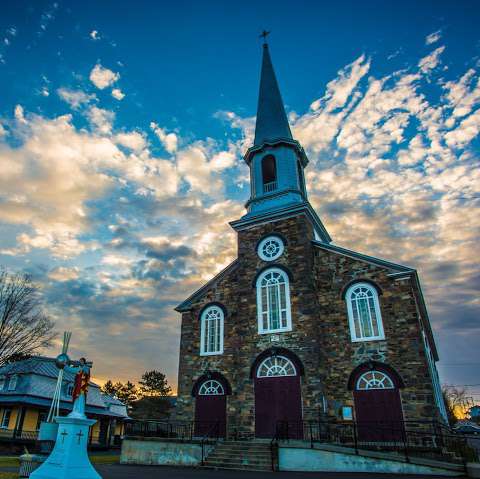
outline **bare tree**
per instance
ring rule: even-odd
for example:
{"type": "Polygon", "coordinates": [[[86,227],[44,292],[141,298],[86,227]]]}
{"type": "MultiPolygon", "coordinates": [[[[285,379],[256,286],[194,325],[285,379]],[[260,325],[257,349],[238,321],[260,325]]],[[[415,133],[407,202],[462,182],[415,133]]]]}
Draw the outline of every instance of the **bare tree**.
{"type": "Polygon", "coordinates": [[[473,399],[467,395],[466,389],[454,386],[444,385],[442,391],[447,410],[448,417],[450,425],[454,425],[458,420],[464,418],[469,407],[473,405],[473,399]]]}
{"type": "Polygon", "coordinates": [[[49,346],[56,335],[53,331],[54,323],[43,313],[39,296],[38,290],[27,275],[11,274],[1,268],[0,273],[0,366],[12,361],[34,354],[44,347],[49,346]]]}

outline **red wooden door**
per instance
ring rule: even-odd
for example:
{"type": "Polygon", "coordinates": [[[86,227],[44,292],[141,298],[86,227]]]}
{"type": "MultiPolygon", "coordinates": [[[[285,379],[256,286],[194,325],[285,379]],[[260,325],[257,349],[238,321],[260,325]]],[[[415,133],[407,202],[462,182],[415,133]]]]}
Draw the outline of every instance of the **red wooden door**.
{"type": "Polygon", "coordinates": [[[255,379],[255,435],[259,438],[272,438],[275,432],[276,427],[279,422],[288,423],[288,433],[290,438],[303,438],[301,397],[300,376],[275,376],[273,377],[263,377],[255,379]]]}
{"type": "Polygon", "coordinates": [[[202,437],[210,433],[211,435],[216,433],[212,430],[213,424],[219,423],[219,437],[226,437],[226,395],[197,395],[195,403],[195,422],[194,435],[198,437],[202,437]]]}
{"type": "Polygon", "coordinates": [[[403,416],[400,395],[398,389],[370,389],[368,390],[355,390],[354,395],[356,419],[358,426],[358,434],[359,440],[379,442],[401,441],[403,437],[403,416]]]}

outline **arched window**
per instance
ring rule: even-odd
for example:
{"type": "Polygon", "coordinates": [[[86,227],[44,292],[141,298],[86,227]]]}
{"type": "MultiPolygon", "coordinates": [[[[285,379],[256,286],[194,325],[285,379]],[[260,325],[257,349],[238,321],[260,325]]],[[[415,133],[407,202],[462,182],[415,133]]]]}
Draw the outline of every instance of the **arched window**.
{"type": "Polygon", "coordinates": [[[367,283],[356,283],[349,288],[346,294],[347,307],[349,319],[351,336],[352,341],[364,341],[385,339],[379,305],[377,290],[371,285],[367,283]]]}
{"type": "Polygon", "coordinates": [[[288,276],[284,271],[278,268],[271,268],[262,273],[258,278],[256,283],[257,299],[258,328],[260,334],[273,332],[290,331],[292,328],[291,322],[290,299],[290,293],[288,276]]]}
{"type": "Polygon", "coordinates": [[[201,340],[200,355],[209,355],[222,354],[223,352],[224,312],[219,306],[210,306],[204,310],[201,316],[201,340]]]}
{"type": "Polygon", "coordinates": [[[257,377],[264,377],[287,376],[296,376],[296,370],[292,362],[287,358],[283,356],[272,356],[267,358],[262,362],[258,368],[257,373],[257,377]]]}
{"type": "Polygon", "coordinates": [[[262,168],[262,172],[263,190],[264,193],[270,192],[277,189],[277,180],[276,161],[274,155],[266,155],[262,160],[261,164],[262,168]]]}
{"type": "Polygon", "coordinates": [[[380,371],[373,370],[363,373],[359,378],[357,382],[356,389],[359,390],[384,389],[393,389],[395,387],[391,378],[384,373],[380,371]]]}
{"type": "Polygon", "coordinates": [[[206,380],[201,386],[198,393],[200,395],[223,395],[225,394],[224,389],[221,383],[215,380],[206,380]]]}

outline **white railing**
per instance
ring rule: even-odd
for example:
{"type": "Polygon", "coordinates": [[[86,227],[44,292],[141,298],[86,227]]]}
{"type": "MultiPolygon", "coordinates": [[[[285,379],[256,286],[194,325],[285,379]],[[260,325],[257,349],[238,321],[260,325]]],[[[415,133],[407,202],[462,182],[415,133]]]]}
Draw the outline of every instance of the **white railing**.
{"type": "Polygon", "coordinates": [[[275,181],[271,181],[273,182],[265,183],[263,186],[263,192],[266,193],[273,191],[277,189],[277,182],[275,181]]]}

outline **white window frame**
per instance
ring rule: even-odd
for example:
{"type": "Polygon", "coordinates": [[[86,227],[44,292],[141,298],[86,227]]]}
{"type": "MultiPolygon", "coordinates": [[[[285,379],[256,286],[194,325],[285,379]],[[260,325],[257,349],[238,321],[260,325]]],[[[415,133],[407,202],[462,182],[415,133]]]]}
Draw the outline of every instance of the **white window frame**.
{"type": "Polygon", "coordinates": [[[17,385],[18,381],[18,375],[15,374],[10,376],[8,386],[8,391],[12,391],[16,390],[17,385]]]}
{"type": "MultiPolygon", "coordinates": [[[[261,334],[266,334],[282,332],[287,332],[292,330],[291,306],[290,299],[290,288],[288,274],[280,268],[273,267],[266,270],[260,274],[256,281],[257,309],[258,333],[261,334]],[[285,286],[285,296],[286,326],[274,329],[270,327],[270,310],[267,303],[267,308],[266,310],[268,319],[269,327],[265,329],[263,326],[263,315],[264,313],[262,301],[262,282],[265,277],[272,272],[280,274],[284,280],[285,286]]],[[[268,303],[268,296],[267,301],[268,303]]],[[[280,322],[281,324],[281,317],[280,322]]]]}
{"type": "MultiPolygon", "coordinates": [[[[351,336],[351,342],[362,342],[369,341],[384,340],[385,336],[379,302],[378,293],[375,287],[368,283],[364,282],[358,282],[350,286],[347,291],[345,297],[346,302],[351,336]],[[377,321],[378,334],[375,336],[357,336],[356,332],[355,323],[352,305],[352,294],[356,289],[361,287],[368,289],[372,294],[375,314],[377,321]]],[[[370,314],[370,321],[372,318],[370,314]]],[[[373,325],[372,330],[373,332],[373,325]]]]}
{"type": "Polygon", "coordinates": [[[288,358],[279,354],[278,356],[270,356],[264,359],[258,367],[257,370],[257,378],[285,377],[297,376],[297,372],[294,363],[288,358]],[[261,374],[262,370],[264,367],[270,370],[274,368],[283,370],[284,374],[261,374]],[[270,366],[266,365],[267,362],[273,360],[274,364],[270,366]],[[289,366],[293,372],[293,374],[286,372],[289,366]],[[278,364],[280,359],[284,364],[278,364]]]}
{"type": "Polygon", "coordinates": [[[356,390],[363,391],[369,390],[388,389],[395,389],[395,385],[393,381],[390,376],[386,373],[382,371],[377,370],[373,370],[364,372],[358,379],[356,385],[356,390]],[[368,375],[373,376],[372,379],[368,379],[364,378],[368,375]]]}
{"type": "Polygon", "coordinates": [[[223,354],[224,350],[224,313],[222,308],[216,305],[213,305],[208,307],[202,312],[200,322],[201,337],[200,338],[200,356],[207,356],[218,355],[223,354]],[[219,329],[219,346],[218,350],[214,351],[207,351],[207,342],[208,338],[206,328],[207,330],[207,314],[213,310],[219,311],[219,325],[217,326],[219,329]]]}
{"type": "Polygon", "coordinates": [[[285,247],[283,240],[279,237],[275,235],[270,235],[262,240],[259,244],[257,249],[257,253],[259,257],[263,260],[268,262],[273,261],[279,258],[283,254],[285,247]],[[263,247],[270,242],[277,242],[279,249],[275,255],[271,256],[266,256],[263,251],[263,247]]]}
{"type": "Polygon", "coordinates": [[[3,411],[3,413],[0,425],[0,429],[8,429],[9,424],[11,417],[12,409],[10,408],[5,408],[3,411]],[[5,420],[7,416],[7,412],[8,414],[8,421],[5,425],[5,420]]]}
{"type": "Polygon", "coordinates": [[[198,395],[205,396],[209,396],[213,395],[216,396],[221,395],[225,395],[225,392],[223,386],[219,381],[215,380],[207,380],[202,383],[199,389],[198,395]]]}

